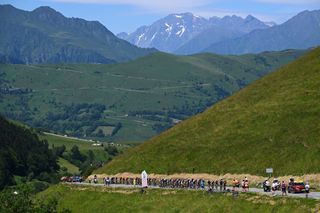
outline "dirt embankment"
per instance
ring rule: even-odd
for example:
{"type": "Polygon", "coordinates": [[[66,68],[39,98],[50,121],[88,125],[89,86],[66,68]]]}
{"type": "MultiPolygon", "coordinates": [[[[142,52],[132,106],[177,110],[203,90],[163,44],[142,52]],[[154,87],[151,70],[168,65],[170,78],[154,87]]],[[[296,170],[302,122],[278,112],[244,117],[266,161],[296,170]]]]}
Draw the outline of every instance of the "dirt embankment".
{"type": "MultiPolygon", "coordinates": [[[[248,179],[251,183],[252,184],[256,185],[263,182],[267,177],[251,175],[249,174],[234,174],[216,175],[204,173],[193,174],[185,173],[180,173],[178,174],[173,174],[169,175],[161,174],[148,174],[149,179],[150,178],[155,178],[159,179],[163,178],[167,179],[176,178],[184,179],[188,178],[210,180],[218,180],[222,178],[227,180],[228,183],[231,183],[234,178],[240,181],[247,177],[248,179]]],[[[320,188],[320,174],[305,174],[307,175],[299,176],[284,176],[276,177],[280,181],[284,180],[284,181],[288,182],[291,177],[292,177],[296,180],[300,180],[307,181],[310,183],[312,188],[320,188]]],[[[101,174],[96,174],[98,178],[99,179],[103,179],[105,177],[115,177],[130,178],[141,177],[141,174],[127,173],[119,173],[115,175],[101,174]]],[[[95,174],[88,176],[88,179],[93,179],[94,175],[95,174]]],[[[274,177],[271,177],[270,180],[272,181],[274,177]]]]}

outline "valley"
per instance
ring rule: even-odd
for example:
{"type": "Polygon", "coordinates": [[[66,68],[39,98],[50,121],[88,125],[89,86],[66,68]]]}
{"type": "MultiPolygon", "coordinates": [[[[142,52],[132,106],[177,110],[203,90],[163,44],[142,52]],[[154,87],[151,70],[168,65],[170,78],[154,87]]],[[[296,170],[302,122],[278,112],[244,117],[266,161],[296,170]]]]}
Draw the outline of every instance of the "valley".
{"type": "Polygon", "coordinates": [[[211,105],[241,89],[250,83],[285,64],[303,55],[307,51],[301,50],[289,50],[280,52],[268,52],[255,55],[229,56],[222,56],[210,54],[203,54],[191,56],[175,56],[163,53],[157,53],[131,62],[114,65],[90,64],[19,65],[0,64],[0,85],[1,91],[0,112],[6,117],[24,122],[34,127],[61,134],[104,141],[141,142],[158,134],[191,116],[201,112],[211,105]]]}

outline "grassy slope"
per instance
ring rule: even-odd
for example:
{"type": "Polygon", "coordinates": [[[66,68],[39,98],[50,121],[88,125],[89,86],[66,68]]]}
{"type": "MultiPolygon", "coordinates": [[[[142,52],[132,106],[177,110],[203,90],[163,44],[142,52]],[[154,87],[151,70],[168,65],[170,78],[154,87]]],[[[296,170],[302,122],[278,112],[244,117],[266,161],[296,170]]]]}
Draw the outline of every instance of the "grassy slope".
{"type": "Polygon", "coordinates": [[[151,173],[166,173],[191,172],[194,167],[196,172],[205,172],[218,174],[227,173],[241,173],[264,174],[266,167],[273,167],[276,175],[314,173],[320,173],[320,145],[319,140],[320,126],[319,122],[320,112],[320,63],[319,59],[320,49],[318,48],[300,59],[261,79],[232,96],[218,103],[203,113],[184,122],[117,158],[98,171],[112,173],[125,171],[138,172],[145,169],[151,173]]]}
{"type": "Polygon", "coordinates": [[[277,198],[244,194],[235,199],[230,196],[226,196],[221,194],[216,194],[209,196],[206,192],[202,191],[174,190],[148,190],[147,195],[141,195],[137,189],[116,189],[93,187],[82,187],[57,185],[50,188],[44,192],[38,195],[39,198],[43,197],[47,198],[51,196],[56,196],[59,201],[58,208],[67,208],[75,212],[256,212],[312,212],[319,207],[319,202],[314,200],[299,199],[277,198]]]}
{"type": "Polygon", "coordinates": [[[74,145],[78,146],[80,151],[84,153],[86,153],[90,150],[92,150],[96,158],[96,160],[102,161],[106,161],[109,157],[106,151],[104,151],[104,147],[98,146],[92,146],[92,143],[74,139],[72,139],[61,137],[50,135],[39,135],[40,139],[45,140],[43,139],[47,140],[50,146],[60,146],[65,145],[66,147],[66,151],[69,152],[74,145]]]}
{"type": "Polygon", "coordinates": [[[162,53],[158,53],[132,62],[115,65],[87,65],[83,64],[63,65],[39,65],[35,66],[17,65],[0,65],[0,73],[5,73],[5,78],[10,86],[21,88],[33,88],[33,93],[22,95],[3,95],[0,105],[0,111],[17,114],[28,111],[33,122],[40,123],[44,121],[47,112],[60,113],[64,112],[62,106],[66,105],[84,103],[97,103],[107,105],[107,110],[103,115],[103,120],[112,123],[122,122],[123,127],[112,139],[119,141],[139,141],[147,139],[158,133],[152,128],[154,124],[167,124],[165,123],[134,116],[125,117],[129,112],[138,110],[165,111],[176,107],[180,109],[188,105],[190,109],[196,109],[208,102],[212,103],[223,97],[215,88],[217,87],[230,94],[240,89],[239,80],[244,84],[248,84],[269,72],[289,62],[302,55],[306,51],[285,51],[264,53],[257,55],[229,56],[221,56],[209,54],[204,54],[192,56],[179,57],[162,53]],[[201,88],[197,89],[199,83],[205,84],[201,88]]]}
{"type": "Polygon", "coordinates": [[[62,168],[63,167],[67,168],[68,173],[75,174],[79,174],[79,168],[73,164],[66,160],[62,158],[59,158],[59,164],[62,168]]]}

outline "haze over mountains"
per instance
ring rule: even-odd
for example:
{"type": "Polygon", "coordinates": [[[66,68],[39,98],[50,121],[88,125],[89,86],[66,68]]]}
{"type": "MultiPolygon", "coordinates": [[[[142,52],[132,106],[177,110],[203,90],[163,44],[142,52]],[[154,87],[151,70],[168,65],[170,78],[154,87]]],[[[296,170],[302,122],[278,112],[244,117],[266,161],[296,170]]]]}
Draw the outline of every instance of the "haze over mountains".
{"type": "Polygon", "coordinates": [[[118,34],[119,37],[128,41],[140,47],[154,47],[162,51],[174,53],[175,52],[184,54],[188,54],[198,52],[204,48],[208,47],[210,44],[230,38],[235,38],[252,31],[256,29],[264,29],[270,26],[252,16],[248,16],[244,19],[238,16],[226,16],[222,18],[214,17],[208,19],[198,16],[196,16],[191,13],[183,13],[181,14],[171,14],[164,18],[157,21],[149,26],[143,26],[139,28],[134,32],[129,34],[123,33],[118,34]],[[203,42],[197,42],[200,38],[203,42]]]}
{"type": "Polygon", "coordinates": [[[148,54],[157,50],[151,49],[145,49],[139,48],[125,41],[118,38],[98,21],[88,21],[78,18],[67,18],[60,13],[49,7],[40,7],[30,12],[17,9],[10,5],[0,5],[0,61],[12,63],[102,63],[111,63],[131,60],[148,54]]]}
{"type": "Polygon", "coordinates": [[[139,28],[134,32],[130,34],[122,33],[117,35],[131,43],[141,47],[154,47],[162,51],[179,54],[192,54],[202,52],[209,52],[221,54],[233,54],[256,53],[266,51],[274,51],[288,49],[304,49],[316,46],[320,44],[320,10],[304,11],[280,25],[276,25],[273,23],[266,23],[261,21],[250,15],[244,19],[237,16],[228,16],[221,18],[214,17],[207,19],[189,13],[181,14],[173,14],[157,21],[150,26],[144,26],[139,28]]]}

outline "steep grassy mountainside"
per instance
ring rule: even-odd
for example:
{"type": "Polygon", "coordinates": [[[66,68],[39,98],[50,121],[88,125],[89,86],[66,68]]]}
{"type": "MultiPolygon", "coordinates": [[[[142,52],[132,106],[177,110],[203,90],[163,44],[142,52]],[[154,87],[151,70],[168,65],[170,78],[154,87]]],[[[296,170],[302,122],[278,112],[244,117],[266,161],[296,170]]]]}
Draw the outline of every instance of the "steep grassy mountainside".
{"type": "Polygon", "coordinates": [[[162,53],[156,53],[132,62],[114,65],[85,64],[61,65],[0,65],[0,112],[9,118],[25,122],[34,127],[41,127],[61,133],[81,137],[88,137],[101,140],[132,141],[140,141],[145,140],[159,133],[190,116],[201,112],[208,107],[275,69],[301,56],[307,51],[288,50],[281,52],[270,52],[254,55],[232,56],[223,56],[208,54],[180,57],[162,53]]]}
{"type": "Polygon", "coordinates": [[[319,121],[320,113],[320,49],[317,48],[294,62],[272,73],[250,85],[232,96],[216,104],[204,112],[184,122],[117,158],[98,171],[102,173],[133,172],[139,172],[144,169],[151,173],[161,173],[200,172],[219,174],[228,173],[236,173],[265,174],[265,168],[272,167],[276,175],[314,173],[320,173],[320,125],[319,121]]]}
{"type": "Polygon", "coordinates": [[[297,213],[304,212],[316,212],[319,208],[319,201],[311,199],[302,199],[284,198],[254,195],[242,193],[236,198],[220,193],[216,193],[210,196],[203,191],[182,190],[168,189],[148,189],[146,194],[142,195],[138,189],[122,189],[101,187],[56,185],[38,194],[37,198],[42,199],[46,199],[54,197],[58,200],[58,209],[68,208],[74,212],[165,212],[216,212],[221,213],[225,212],[229,213],[236,212],[278,212],[276,213],[287,212],[297,213]]]}
{"type": "Polygon", "coordinates": [[[145,49],[139,48],[125,41],[118,38],[107,29],[100,23],[96,21],[88,21],[77,18],[67,18],[60,13],[49,7],[40,7],[30,12],[17,9],[10,5],[0,5],[0,61],[10,63],[25,63],[29,64],[48,63],[111,63],[131,60],[148,54],[157,51],[154,49],[145,49]]]}

